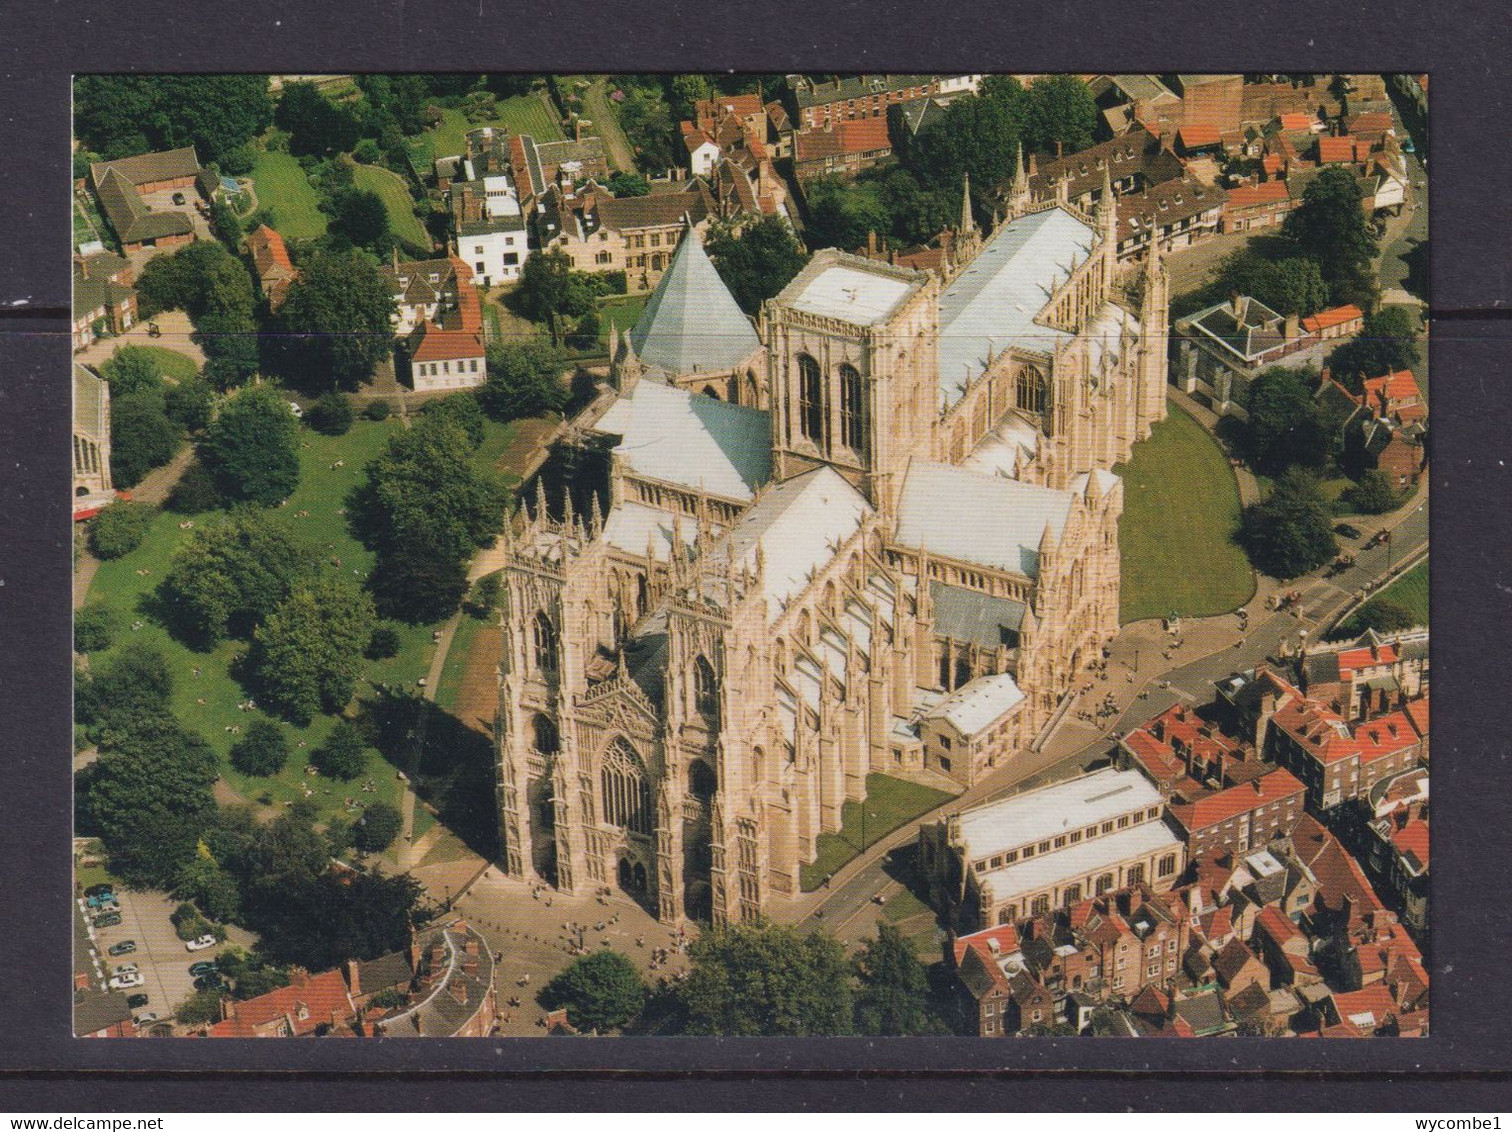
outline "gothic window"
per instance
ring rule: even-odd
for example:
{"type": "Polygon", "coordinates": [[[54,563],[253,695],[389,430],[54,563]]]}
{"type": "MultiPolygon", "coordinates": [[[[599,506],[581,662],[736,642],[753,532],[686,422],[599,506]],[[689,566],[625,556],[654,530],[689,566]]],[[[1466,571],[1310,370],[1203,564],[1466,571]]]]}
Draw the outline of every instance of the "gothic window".
{"type": "Polygon", "coordinates": [[[1114,877],[1112,873],[1104,873],[1096,880],[1096,895],[1102,895],[1112,889],[1114,885],[1114,877]]]}
{"type": "Polygon", "coordinates": [[[848,364],[842,364],[839,368],[841,403],[841,422],[843,443],[854,453],[864,454],[866,442],[864,391],[861,375],[856,368],[848,364]]]}
{"type": "Polygon", "coordinates": [[[716,791],[717,786],[715,773],[706,762],[700,759],[692,762],[689,769],[688,781],[689,789],[693,796],[702,802],[708,802],[713,796],[716,791]]]}
{"type": "Polygon", "coordinates": [[[549,618],[544,612],[537,614],[534,623],[534,644],[538,669],[543,673],[555,674],[558,668],[558,654],[556,632],[549,618]]]}
{"type": "Polygon", "coordinates": [[[833,580],[826,582],[823,592],[823,606],[825,614],[833,620],[837,615],[836,590],[833,580]]]}
{"type": "Polygon", "coordinates": [[[1081,901],[1081,886],[1078,884],[1074,884],[1067,887],[1064,891],[1063,905],[1068,909],[1072,908],[1081,901]]]}
{"type": "Polygon", "coordinates": [[[1172,875],[1176,870],[1176,858],[1175,854],[1167,854],[1161,858],[1158,864],[1158,875],[1162,878],[1172,875]]]}
{"type": "Polygon", "coordinates": [[[645,575],[638,575],[636,581],[636,614],[637,618],[644,616],[648,602],[648,583],[645,575]]]}
{"type": "Polygon", "coordinates": [[[556,753],[560,747],[558,730],[554,722],[545,715],[538,714],[533,717],[532,725],[533,729],[533,744],[536,752],[548,756],[556,753]]]}
{"type": "Polygon", "coordinates": [[[717,725],[719,714],[719,703],[718,684],[713,667],[704,656],[700,655],[695,658],[694,671],[695,710],[711,724],[717,725]]]}
{"type": "Polygon", "coordinates": [[[1126,884],[1131,886],[1144,882],[1144,864],[1137,864],[1129,866],[1126,872],[1126,884]]]}
{"type": "Polygon", "coordinates": [[[651,834],[651,806],[650,787],[646,781],[643,764],[637,754],[623,738],[616,738],[605,754],[601,772],[604,817],[609,823],[636,833],[651,834]]]}
{"type": "Polygon", "coordinates": [[[1034,367],[1026,366],[1019,373],[1017,388],[1017,407],[1021,410],[1034,413],[1045,412],[1047,388],[1044,375],[1034,367]]]}
{"type": "Polygon", "coordinates": [[[765,779],[764,760],[764,750],[759,746],[755,746],[752,751],[751,762],[752,784],[760,784],[765,779]]]}
{"type": "Polygon", "coordinates": [[[824,447],[826,430],[825,425],[826,410],[822,372],[816,360],[807,354],[800,354],[798,358],[799,378],[799,422],[802,435],[820,446],[824,447]]]}
{"type": "Polygon", "coordinates": [[[1037,917],[1046,915],[1049,911],[1049,895],[1041,895],[1034,898],[1031,903],[1030,914],[1037,917]]]}

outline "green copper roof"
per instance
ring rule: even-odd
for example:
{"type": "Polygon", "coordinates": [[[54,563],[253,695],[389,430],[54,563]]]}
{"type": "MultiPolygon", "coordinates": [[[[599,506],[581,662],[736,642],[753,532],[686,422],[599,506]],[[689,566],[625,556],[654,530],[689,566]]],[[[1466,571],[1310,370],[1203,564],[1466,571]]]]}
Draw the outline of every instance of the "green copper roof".
{"type": "Polygon", "coordinates": [[[731,370],[761,346],[753,327],[721,279],[695,232],[690,239],[686,231],[672,260],[629,337],[635,350],[645,364],[671,374],[717,373],[731,370]]]}

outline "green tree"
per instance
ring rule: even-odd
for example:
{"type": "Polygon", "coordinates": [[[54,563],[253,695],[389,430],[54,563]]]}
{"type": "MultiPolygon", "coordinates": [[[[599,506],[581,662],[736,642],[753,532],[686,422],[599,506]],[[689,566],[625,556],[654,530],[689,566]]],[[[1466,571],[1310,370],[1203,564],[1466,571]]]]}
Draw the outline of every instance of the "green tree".
{"type": "Polygon", "coordinates": [[[196,460],[187,467],[170,493],[166,503],[168,509],[180,514],[197,515],[220,506],[222,500],[212,477],[196,460]]]}
{"type": "Polygon", "coordinates": [[[573,309],[575,296],[571,285],[572,265],[570,258],[558,248],[547,252],[531,255],[526,261],[514,299],[520,309],[528,318],[548,325],[554,347],[561,345],[561,335],[559,321],[564,315],[584,313],[573,309]]]}
{"type": "Polygon", "coordinates": [[[375,628],[370,638],[365,654],[370,659],[385,659],[394,657],[398,654],[401,642],[398,632],[390,626],[380,626],[375,628]]]}
{"type": "Polygon", "coordinates": [[[229,755],[232,765],[243,774],[266,777],[278,774],[286,764],[290,753],[290,746],[284,730],[272,720],[259,718],[248,726],[246,735],[233,744],[229,755]]]}
{"type": "Polygon", "coordinates": [[[668,83],[670,108],[673,118],[679,121],[694,118],[696,102],[709,99],[713,93],[707,75],[694,73],[673,75],[668,83]]]}
{"type": "Polygon", "coordinates": [[[80,76],[74,84],[74,129],[85,146],[112,159],[145,152],[193,145],[201,163],[223,162],[229,153],[251,140],[269,124],[272,109],[266,75],[216,75],[116,74],[80,76]]]}
{"type": "Polygon", "coordinates": [[[195,992],[177,1007],[174,1016],[179,1023],[194,1026],[218,1022],[222,1019],[221,1004],[223,993],[220,989],[212,988],[195,992]]]}
{"type": "Polygon", "coordinates": [[[212,201],[209,210],[210,225],[213,233],[228,249],[234,250],[239,249],[244,235],[241,223],[235,211],[225,199],[218,198],[212,201]]]}
{"type": "Polygon", "coordinates": [[[388,848],[400,831],[402,824],[402,819],[399,811],[387,803],[380,801],[366,807],[362,815],[355,823],[352,830],[354,844],[361,851],[367,853],[380,853],[388,848]]]}
{"type": "Polygon", "coordinates": [[[570,1023],[580,1030],[591,1030],[601,1033],[621,1029],[638,1015],[646,1003],[648,990],[644,980],[630,959],[617,951],[603,950],[576,957],[569,966],[546,984],[541,993],[541,1002],[549,1009],[565,1008],[570,1023]]]}
{"type": "Polygon", "coordinates": [[[502,585],[500,573],[493,573],[480,578],[473,589],[473,602],[482,617],[487,619],[498,607],[502,585]]]}
{"type": "Polygon", "coordinates": [[[226,400],[198,447],[199,457],[225,498],[272,505],[290,496],[299,482],[298,424],[281,393],[271,386],[261,385],[244,388],[226,400]]]}
{"type": "Polygon", "coordinates": [[[1045,153],[1072,153],[1092,146],[1098,119],[1098,108],[1085,82],[1073,75],[1061,74],[1037,79],[1028,89],[1028,136],[1026,148],[1045,153]]]}
{"type": "Polygon", "coordinates": [[[296,587],[256,630],[250,665],[271,707],[302,726],[319,710],[336,713],[351,699],[373,625],[372,599],[348,579],[337,576],[322,576],[296,587]]]}
{"type": "Polygon", "coordinates": [[[1251,248],[1244,248],[1227,257],[1220,266],[1215,282],[1204,291],[1213,302],[1225,299],[1234,293],[1251,296],[1282,315],[1308,316],[1327,306],[1330,294],[1316,259],[1305,254],[1277,259],[1268,258],[1251,248]]]}
{"type": "Polygon", "coordinates": [[[570,394],[560,379],[561,361],[556,351],[541,344],[528,342],[491,345],[487,355],[487,380],[477,393],[479,403],[491,417],[504,421],[521,419],[564,409],[570,394]]]}
{"type": "Polygon", "coordinates": [[[331,202],[333,230],[347,237],[354,245],[371,250],[376,249],[381,240],[390,233],[388,212],[382,198],[375,192],[369,190],[351,189],[334,196],[331,202]]]}
{"type": "Polygon", "coordinates": [[[375,366],[391,355],[391,317],[395,310],[392,294],[376,265],[356,252],[319,251],[301,267],[301,276],[290,288],[277,320],[279,328],[286,337],[279,361],[284,371],[307,388],[354,388],[370,375],[375,366]]]}
{"type": "Polygon", "coordinates": [[[269,958],[280,964],[297,964],[309,970],[328,970],[350,959],[365,960],[407,947],[420,905],[421,889],[418,881],[406,874],[388,877],[364,872],[340,877],[324,871],[318,876],[294,879],[275,898],[259,906],[254,927],[262,934],[262,948],[269,958]]]}
{"type": "Polygon", "coordinates": [[[110,852],[112,870],[128,884],[167,889],[183,866],[194,857],[202,831],[212,822],[215,804],[211,789],[218,775],[215,754],[208,744],[165,716],[135,719],[126,730],[112,733],[100,741],[100,758],[80,781],[89,818],[110,852]]]}
{"type": "Polygon", "coordinates": [[[764,300],[776,296],[807,262],[807,257],[785,220],[775,215],[743,226],[737,235],[734,229],[722,228],[708,240],[706,250],[724,282],[737,302],[746,313],[755,315],[764,300]]]}
{"type": "Polygon", "coordinates": [[[261,996],[279,988],[290,985],[290,977],[288,971],[278,967],[261,965],[248,968],[236,978],[232,992],[233,999],[240,1001],[261,996]]]}
{"type": "Polygon", "coordinates": [[[166,719],[173,683],[165,656],[156,647],[140,644],[125,645],[104,672],[90,671],[77,679],[75,691],[75,718],[92,739],[109,747],[117,737],[142,726],[166,719]]]}
{"type": "Polygon", "coordinates": [[[482,409],[473,391],[463,391],[427,402],[421,409],[421,414],[427,418],[448,420],[461,428],[470,444],[476,448],[482,445],[485,435],[486,422],[482,409]]]}
{"type": "Polygon", "coordinates": [[[181,427],[190,433],[200,432],[207,428],[213,416],[215,400],[215,393],[208,383],[195,377],[167,387],[164,394],[165,413],[181,427]]]}
{"type": "Polygon", "coordinates": [[[100,368],[101,375],[107,380],[112,397],[129,396],[144,392],[155,393],[162,389],[163,383],[161,368],[152,351],[144,347],[134,346],[119,346],[100,368]]]}
{"type": "MultiPolygon", "coordinates": [[[[951,101],[943,115],[919,133],[909,145],[907,166],[923,187],[955,193],[957,217],[963,180],[969,174],[978,202],[1014,173],[1017,149],[1020,141],[1020,125],[1009,105],[998,99],[967,97],[951,101]]],[[[987,211],[978,204],[979,217],[987,211]]]]}
{"type": "Polygon", "coordinates": [[[285,85],[274,114],[274,122],[289,134],[289,152],[294,155],[323,157],[350,151],[360,138],[360,128],[356,116],[351,110],[324,97],[313,83],[298,82],[285,85]]]}
{"type": "Polygon", "coordinates": [[[833,247],[849,251],[866,244],[869,234],[889,232],[892,227],[892,220],[878,185],[866,181],[846,182],[836,177],[825,177],[812,182],[807,189],[809,205],[809,221],[805,231],[805,239],[811,249],[833,247]]]}
{"type": "Polygon", "coordinates": [[[181,867],[176,877],[171,893],[175,898],[192,901],[196,907],[212,920],[223,922],[233,921],[240,913],[240,891],[235,879],[208,854],[197,852],[194,858],[181,867]]]}
{"type": "Polygon", "coordinates": [[[1361,475],[1357,483],[1345,492],[1344,498],[1353,511],[1362,514],[1382,514],[1395,509],[1402,501],[1402,494],[1387,474],[1377,469],[1367,469],[1361,475]]]}
{"type": "Polygon", "coordinates": [[[1356,638],[1370,628],[1381,634],[1420,626],[1424,620],[1406,606],[1389,598],[1375,597],[1362,604],[1341,628],[1346,629],[1340,635],[1345,638],[1356,638]]]}
{"type": "Polygon", "coordinates": [[[172,461],[183,440],[182,429],[167,416],[161,391],[143,392],[111,399],[110,414],[112,443],[111,462],[112,477],[117,488],[133,488],[152,470],[172,461]]]}
{"type": "Polygon", "coordinates": [[[651,190],[649,181],[642,174],[617,171],[610,176],[607,187],[616,198],[640,197],[648,195],[651,190]]]}
{"type": "Polygon", "coordinates": [[[892,924],[878,923],[876,939],[867,941],[854,962],[860,987],[855,1000],[856,1031],[868,1035],[891,1036],[941,1032],[942,1028],[930,1013],[928,999],[928,975],[909,941],[892,924]]]}
{"type": "Polygon", "coordinates": [[[467,562],[441,552],[417,539],[402,541],[380,553],[368,582],[377,612],[382,616],[410,624],[433,624],[455,614],[467,591],[467,562]]]}
{"type": "Polygon", "coordinates": [[[1257,376],[1251,386],[1249,401],[1248,442],[1255,469],[1275,477],[1292,465],[1315,469],[1322,467],[1329,457],[1333,439],[1325,426],[1314,392],[1317,376],[1316,371],[1271,367],[1257,376]]]}
{"type": "Polygon", "coordinates": [[[119,619],[114,610],[104,605],[97,604],[87,606],[76,613],[74,620],[74,651],[83,654],[106,651],[112,646],[116,632],[119,628],[119,619]]]}
{"type": "Polygon", "coordinates": [[[620,109],[620,123],[635,153],[636,163],[639,169],[655,175],[675,164],[675,125],[670,109],[658,89],[632,84],[620,109]]]}
{"type": "Polygon", "coordinates": [[[303,419],[313,428],[326,435],[335,436],[345,435],[350,429],[354,421],[355,415],[350,398],[340,392],[329,392],[319,397],[306,412],[303,419]]]}
{"type": "Polygon", "coordinates": [[[1315,477],[1294,467],[1283,475],[1268,498],[1245,509],[1241,521],[1239,537],[1254,564],[1266,574],[1284,580],[1297,577],[1322,565],[1337,553],[1338,545],[1332,530],[1330,510],[1315,477]]]}
{"type": "Polygon", "coordinates": [[[201,316],[212,313],[238,313],[250,315],[255,305],[251,276],[244,265],[230,252],[218,243],[197,241],[169,255],[155,256],[145,265],[136,284],[142,317],[146,318],[161,311],[173,309],[186,310],[198,327],[201,316]]]}
{"type": "Polygon", "coordinates": [[[1417,315],[1405,307],[1384,307],[1366,317],[1359,335],[1335,349],[1328,357],[1325,363],[1337,381],[1357,395],[1362,394],[1364,380],[1412,368],[1421,359],[1417,339],[1419,327],[1417,315]]]}
{"type": "Polygon", "coordinates": [[[207,359],[202,372],[205,380],[218,390],[225,391],[244,385],[260,368],[261,342],[259,328],[250,308],[244,310],[208,311],[197,317],[192,340],[202,347],[207,359]]]}
{"type": "Polygon", "coordinates": [[[1362,191],[1349,170],[1341,167],[1325,167],[1308,186],[1298,207],[1287,215],[1280,232],[1301,254],[1316,258],[1335,304],[1353,303],[1367,309],[1374,305],[1377,290],[1373,262],[1378,250],[1377,240],[1369,226],[1362,208],[1362,191]]]}
{"type": "Polygon", "coordinates": [[[157,512],[155,508],[142,504],[116,499],[105,506],[90,523],[89,544],[91,552],[100,560],[111,560],[128,554],[140,546],[157,512]]]}
{"type": "Polygon", "coordinates": [[[339,719],[322,746],[315,749],[311,761],[321,773],[331,777],[349,781],[356,778],[364,772],[367,762],[367,746],[359,730],[347,720],[339,719]]]}
{"type": "Polygon", "coordinates": [[[247,636],[287,598],[293,589],[315,577],[320,566],[314,548],[297,536],[286,522],[273,513],[249,508],[200,524],[177,551],[160,589],[165,604],[171,611],[176,628],[195,641],[210,647],[228,635],[247,636]]]}
{"type": "Polygon", "coordinates": [[[829,936],[784,925],[744,923],[717,928],[701,936],[689,949],[693,967],[676,992],[686,1016],[688,1034],[738,1036],[825,1036],[851,1032],[853,1008],[849,966],[840,944],[829,936]]]}

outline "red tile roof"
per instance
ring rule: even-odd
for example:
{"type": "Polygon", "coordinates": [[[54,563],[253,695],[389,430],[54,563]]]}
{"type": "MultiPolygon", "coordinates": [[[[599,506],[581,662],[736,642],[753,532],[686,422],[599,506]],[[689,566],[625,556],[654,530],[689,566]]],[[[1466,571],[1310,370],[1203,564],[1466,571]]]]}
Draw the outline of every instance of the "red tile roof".
{"type": "Polygon", "coordinates": [[[1269,176],[1274,176],[1281,171],[1283,164],[1283,159],[1279,154],[1273,153],[1266,153],[1262,158],[1261,165],[1264,172],[1269,176]]]}
{"type": "Polygon", "coordinates": [[[1374,651],[1368,647],[1346,650],[1339,653],[1337,661],[1341,679],[1347,679],[1353,675],[1354,670],[1380,665],[1394,664],[1398,658],[1395,645],[1387,644],[1374,651]]]}
{"type": "Polygon", "coordinates": [[[1282,113],[1280,120],[1282,130],[1289,132],[1296,132],[1310,130],[1317,119],[1314,115],[1301,112],[1282,113]]]}
{"type": "Polygon", "coordinates": [[[1321,311],[1302,320],[1303,329],[1311,333],[1316,333],[1324,329],[1356,320],[1363,320],[1364,314],[1360,308],[1351,304],[1321,311]]]}
{"type": "Polygon", "coordinates": [[[291,974],[291,985],[233,1004],[234,1015],[210,1027],[209,1037],[257,1037],[259,1030],[283,1018],[294,1036],[307,1036],[321,1026],[338,1025],[351,1021],[356,1013],[341,972],[335,969],[313,976],[295,969],[291,974]]]}
{"type": "MultiPolygon", "coordinates": [[[[1227,197],[1228,206],[1230,210],[1255,207],[1289,199],[1288,187],[1284,180],[1272,180],[1253,185],[1245,185],[1229,190],[1227,197]]],[[[1275,157],[1275,165],[1278,170],[1281,163],[1279,157],[1275,157]]]]}
{"type": "Polygon", "coordinates": [[[1355,739],[1359,749],[1361,764],[1394,754],[1420,742],[1420,738],[1403,711],[1396,711],[1359,724],[1355,727],[1355,739]]]}
{"type": "Polygon", "coordinates": [[[483,357],[485,352],[478,334],[460,329],[448,330],[428,322],[417,327],[412,338],[415,343],[411,357],[411,362],[427,362],[479,358],[483,357]]]}
{"type": "Polygon", "coordinates": [[[1420,736],[1427,737],[1429,733],[1429,697],[1425,694],[1422,698],[1409,702],[1403,709],[1409,720],[1420,736]]]}
{"type": "Polygon", "coordinates": [[[1189,835],[1211,828],[1239,815],[1305,792],[1305,786],[1286,769],[1278,769],[1249,782],[1222,790],[1187,805],[1169,806],[1169,813],[1187,830],[1189,835]]]}
{"type": "Polygon", "coordinates": [[[1301,939],[1306,947],[1306,938],[1302,931],[1274,905],[1266,905],[1256,918],[1256,928],[1262,931],[1280,948],[1284,949],[1290,941],[1301,939]]]}
{"type": "Polygon", "coordinates": [[[1292,737],[1313,757],[1326,764],[1348,758],[1358,753],[1359,747],[1347,724],[1338,713],[1314,700],[1304,699],[1289,702],[1280,707],[1272,718],[1273,724],[1292,737]]]}
{"type": "Polygon", "coordinates": [[[1385,376],[1365,380],[1363,384],[1366,394],[1378,400],[1383,396],[1390,400],[1402,400],[1420,396],[1420,391],[1413,374],[1410,370],[1401,370],[1385,376]]]}
{"type": "Polygon", "coordinates": [[[1006,955],[1018,950],[1020,945],[1017,928],[1010,924],[995,927],[957,938],[953,943],[954,955],[957,965],[961,962],[968,950],[976,949],[985,958],[992,960],[991,942],[995,941],[998,946],[998,954],[1006,955]]]}
{"type": "Polygon", "coordinates": [[[1394,832],[1392,842],[1397,851],[1404,855],[1410,854],[1421,866],[1426,867],[1429,863],[1429,822],[1419,819],[1412,819],[1406,823],[1404,827],[1394,832]]]}
{"type": "Polygon", "coordinates": [[[1397,1006],[1388,989],[1383,985],[1375,985],[1349,992],[1336,992],[1332,998],[1342,1024],[1349,1023],[1359,1027],[1367,1033],[1379,1028],[1397,1012],[1397,1006]]]}
{"type": "Polygon", "coordinates": [[[1356,161],[1356,139],[1351,136],[1320,136],[1318,140],[1318,160],[1320,164],[1356,161]]]}
{"type": "Polygon", "coordinates": [[[1181,127],[1178,133],[1181,144],[1188,149],[1198,147],[1218,144],[1221,140],[1221,131],[1216,125],[1206,124],[1195,124],[1181,127]]]}

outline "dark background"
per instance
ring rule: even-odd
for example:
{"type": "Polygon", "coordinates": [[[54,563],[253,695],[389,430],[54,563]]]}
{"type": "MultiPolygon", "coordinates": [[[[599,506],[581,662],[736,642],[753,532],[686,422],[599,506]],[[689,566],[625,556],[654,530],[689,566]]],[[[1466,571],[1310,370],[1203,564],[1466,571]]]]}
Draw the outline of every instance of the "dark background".
{"type": "Polygon", "coordinates": [[[0,747],[0,1109],[288,1110],[587,1109],[1200,1109],[1481,1110],[1512,1107],[1512,985],[1507,976],[1509,818],[1508,640],[1512,537],[1512,416],[1509,297],[1508,26],[1505,7],[1494,2],[1246,3],[1009,4],[782,0],[756,4],[477,0],[451,5],[351,0],[341,3],[50,2],[0,7],[0,476],[0,684],[5,706],[0,747]],[[1433,577],[1437,703],[1432,1038],[1415,1041],[1160,1041],[913,1039],[332,1042],[89,1041],[70,1038],[70,830],[69,82],[72,72],[133,70],[298,73],[428,70],[708,71],[723,68],[762,71],[1428,71],[1431,75],[1434,440],[1433,577]]]}

